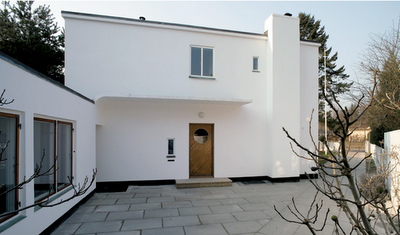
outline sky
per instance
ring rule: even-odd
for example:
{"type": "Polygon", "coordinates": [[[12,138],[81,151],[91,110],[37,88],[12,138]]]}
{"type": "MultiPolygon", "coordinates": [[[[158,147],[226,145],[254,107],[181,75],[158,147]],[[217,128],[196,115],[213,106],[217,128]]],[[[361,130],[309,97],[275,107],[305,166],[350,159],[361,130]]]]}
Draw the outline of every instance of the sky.
{"type": "Polygon", "coordinates": [[[264,30],[264,21],[272,14],[279,14],[292,13],[293,17],[297,17],[298,13],[302,12],[313,15],[316,20],[321,20],[321,24],[325,27],[325,31],[329,36],[327,43],[328,47],[332,47],[333,52],[338,52],[337,66],[345,65],[346,73],[350,75],[350,79],[354,80],[359,77],[358,65],[361,61],[360,55],[365,51],[370,40],[371,35],[384,33],[397,25],[400,19],[400,1],[42,1],[38,0],[33,4],[36,6],[45,4],[49,6],[60,27],[64,27],[64,21],[61,15],[61,11],[70,11],[124,17],[138,19],[141,15],[148,20],[193,25],[263,34],[264,30]]]}

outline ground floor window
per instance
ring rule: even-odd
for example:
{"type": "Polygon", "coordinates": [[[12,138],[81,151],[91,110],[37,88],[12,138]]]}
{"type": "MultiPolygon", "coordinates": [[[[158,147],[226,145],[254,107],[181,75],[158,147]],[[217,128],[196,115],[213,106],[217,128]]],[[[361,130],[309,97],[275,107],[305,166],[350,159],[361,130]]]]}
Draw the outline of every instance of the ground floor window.
{"type": "Polygon", "coordinates": [[[35,169],[38,169],[40,177],[35,178],[34,183],[35,201],[39,201],[57,192],[70,185],[72,174],[72,123],[62,122],[60,121],[35,118],[34,123],[34,155],[35,169]]]}
{"type": "Polygon", "coordinates": [[[18,209],[18,191],[14,189],[18,182],[18,154],[19,128],[19,119],[18,115],[8,114],[4,113],[0,113],[0,222],[1,222],[15,215],[9,213],[18,209]]]}

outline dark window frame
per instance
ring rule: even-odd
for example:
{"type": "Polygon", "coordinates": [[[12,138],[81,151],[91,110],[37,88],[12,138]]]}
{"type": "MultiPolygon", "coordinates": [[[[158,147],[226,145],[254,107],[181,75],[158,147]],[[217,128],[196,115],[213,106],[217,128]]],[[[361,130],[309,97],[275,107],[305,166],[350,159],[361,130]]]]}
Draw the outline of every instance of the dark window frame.
{"type": "MultiPolygon", "coordinates": [[[[16,114],[15,114],[0,112],[0,116],[2,117],[15,118],[16,125],[15,132],[16,130],[15,136],[16,134],[15,142],[16,140],[15,147],[15,179],[14,186],[18,185],[19,181],[19,150],[20,128],[20,124],[19,120],[20,116],[16,114]]],[[[14,199],[15,201],[14,210],[18,210],[19,198],[19,190],[13,190],[15,193],[14,199]]],[[[17,212],[11,214],[9,215],[3,217],[5,218],[0,217],[0,223],[1,223],[13,217],[19,213],[17,212]]],[[[7,212],[6,212],[4,213],[9,213],[7,212]]]]}
{"type": "MultiPolygon", "coordinates": [[[[61,121],[57,120],[42,118],[35,117],[33,122],[37,121],[41,122],[54,123],[54,132],[55,130],[54,139],[54,144],[53,142],[54,148],[54,166],[53,173],[54,171],[53,178],[53,185],[54,191],[41,197],[37,199],[35,197],[35,202],[39,202],[48,198],[60,192],[72,184],[69,182],[65,185],[59,188],[58,187],[58,173],[59,165],[58,152],[59,134],[59,124],[70,125],[71,125],[71,138],[70,142],[71,144],[70,148],[71,153],[70,160],[71,163],[70,168],[70,177],[73,178],[73,133],[74,131],[72,122],[61,121]]],[[[43,169],[46,170],[48,169],[43,169]]]]}

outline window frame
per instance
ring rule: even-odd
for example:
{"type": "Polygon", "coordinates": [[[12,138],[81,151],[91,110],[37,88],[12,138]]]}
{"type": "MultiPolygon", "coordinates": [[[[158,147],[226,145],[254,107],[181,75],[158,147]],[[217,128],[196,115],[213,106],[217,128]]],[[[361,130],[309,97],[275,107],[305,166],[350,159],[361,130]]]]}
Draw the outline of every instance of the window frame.
{"type": "Polygon", "coordinates": [[[214,47],[208,46],[190,45],[190,62],[189,77],[192,78],[210,79],[215,80],[215,74],[214,70],[215,66],[215,52],[214,47]],[[192,48],[200,48],[201,52],[200,55],[200,75],[196,74],[192,74],[193,69],[193,65],[192,48]],[[211,60],[212,58],[211,67],[211,76],[208,76],[204,75],[204,49],[207,49],[212,50],[212,55],[211,60]]]}
{"type": "MultiPolygon", "coordinates": [[[[14,186],[18,185],[19,181],[19,152],[20,132],[20,116],[17,114],[8,113],[0,112],[0,116],[2,117],[15,118],[16,125],[15,130],[16,131],[15,135],[15,142],[16,140],[15,147],[15,173],[14,171],[15,176],[15,180],[14,186]]],[[[14,199],[15,201],[14,210],[18,210],[19,202],[19,190],[14,190],[15,194],[14,199]]],[[[16,212],[3,217],[2,219],[0,216],[0,223],[1,223],[13,217],[19,213],[17,212],[16,212]]]]}
{"type": "MultiPolygon", "coordinates": [[[[71,131],[70,142],[71,143],[70,150],[71,154],[70,161],[70,176],[73,177],[73,133],[74,131],[73,124],[72,122],[58,121],[57,124],[57,152],[58,150],[58,141],[59,135],[58,137],[59,131],[58,133],[59,125],[59,124],[68,125],[72,126],[71,127],[71,131]]],[[[70,181],[69,184],[67,184],[63,186],[60,188],[59,189],[57,183],[57,191],[61,191],[71,185],[70,181]]],[[[57,180],[58,178],[58,171],[55,172],[55,173],[57,180]]],[[[57,153],[57,158],[59,154],[60,153],[57,153]]],[[[58,165],[58,162],[57,163],[58,165]]],[[[58,181],[57,182],[58,184],[58,181]]]]}
{"type": "MultiPolygon", "coordinates": [[[[58,153],[59,148],[58,143],[59,145],[59,124],[64,124],[71,125],[71,140],[70,145],[71,143],[70,149],[71,153],[70,160],[71,163],[70,168],[70,177],[74,178],[73,177],[73,131],[74,133],[73,123],[71,122],[62,121],[44,118],[36,117],[34,117],[34,124],[36,120],[37,121],[43,122],[54,123],[54,128],[55,132],[54,137],[54,157],[53,162],[54,160],[54,166],[53,183],[54,191],[45,195],[44,196],[37,199],[35,197],[34,200],[35,202],[39,202],[51,197],[52,196],[60,192],[71,185],[71,182],[69,182],[65,185],[59,188],[58,187],[58,173],[59,165],[59,159],[58,161],[59,151],[58,153]]],[[[35,145],[34,143],[34,147],[35,149],[35,145]]],[[[48,169],[43,169],[46,170],[48,169]]]]}
{"type": "Polygon", "coordinates": [[[167,156],[174,156],[175,154],[175,138],[168,138],[167,141],[167,156]],[[172,153],[170,153],[170,141],[172,141],[172,153]]]}
{"type": "Polygon", "coordinates": [[[259,56],[253,56],[252,59],[253,57],[252,65],[253,63],[252,72],[260,72],[259,67],[259,56]],[[255,70],[255,66],[256,64],[257,68],[255,70]],[[256,61],[257,63],[254,62],[256,61]]]}

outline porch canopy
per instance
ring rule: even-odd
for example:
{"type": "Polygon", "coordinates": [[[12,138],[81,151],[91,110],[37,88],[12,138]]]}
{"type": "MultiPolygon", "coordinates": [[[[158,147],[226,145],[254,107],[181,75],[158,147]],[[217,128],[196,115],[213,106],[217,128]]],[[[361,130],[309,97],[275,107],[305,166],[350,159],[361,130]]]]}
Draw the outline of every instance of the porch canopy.
{"type": "Polygon", "coordinates": [[[170,96],[151,96],[143,95],[121,94],[103,94],[95,97],[94,101],[97,102],[100,100],[120,100],[143,101],[154,102],[177,103],[185,103],[204,104],[227,105],[236,105],[240,106],[252,103],[252,99],[235,99],[203,97],[192,97],[170,96]]]}

